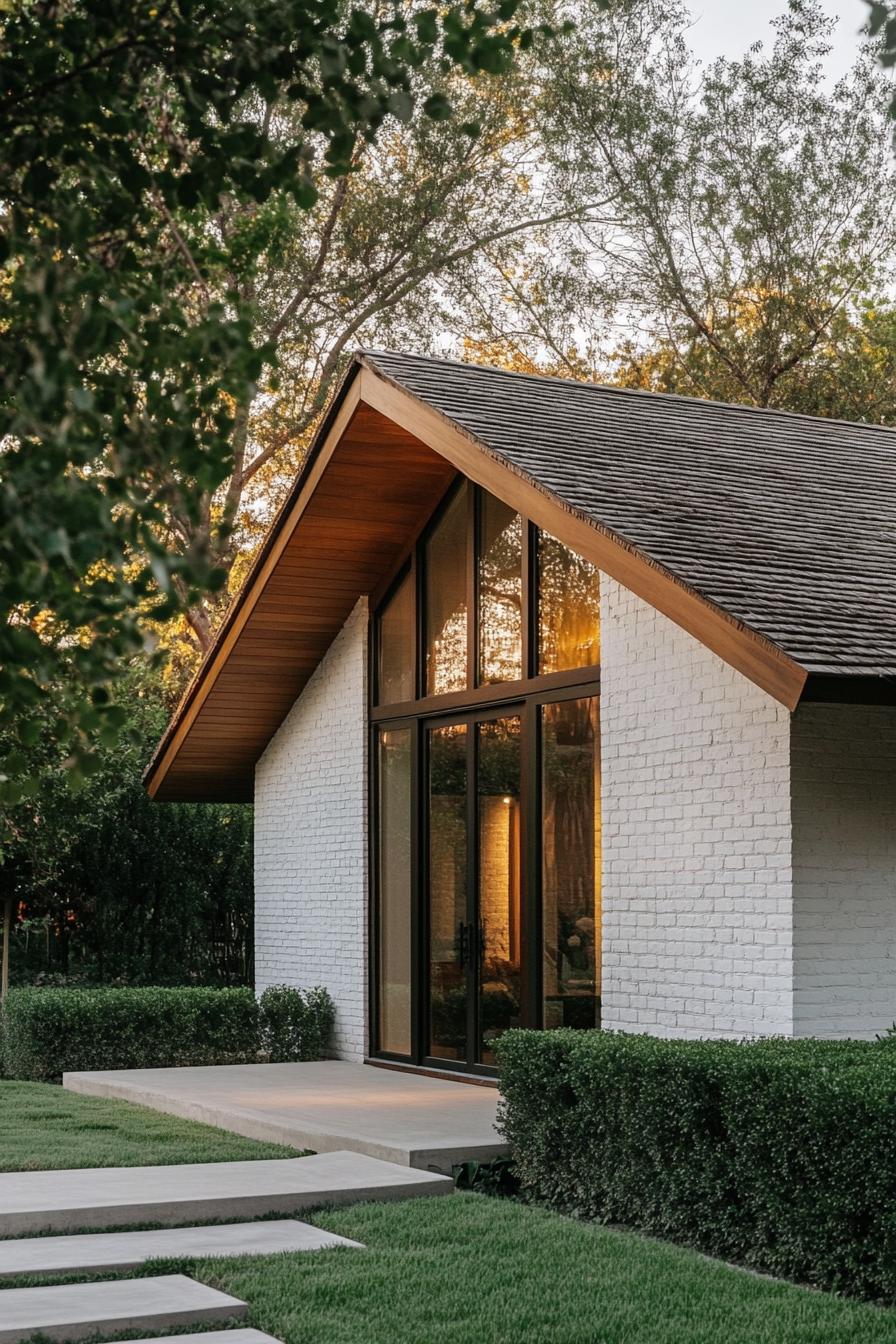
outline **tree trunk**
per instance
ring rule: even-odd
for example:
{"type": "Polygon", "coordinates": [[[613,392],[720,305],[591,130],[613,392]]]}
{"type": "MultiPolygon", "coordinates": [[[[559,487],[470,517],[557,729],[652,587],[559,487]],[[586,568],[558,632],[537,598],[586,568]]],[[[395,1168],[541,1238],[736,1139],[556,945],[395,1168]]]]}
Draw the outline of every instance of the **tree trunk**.
{"type": "Polygon", "coordinates": [[[0,1003],[5,999],[9,986],[9,956],[12,920],[13,899],[10,895],[4,899],[3,924],[2,959],[0,963],[0,1003]]]}

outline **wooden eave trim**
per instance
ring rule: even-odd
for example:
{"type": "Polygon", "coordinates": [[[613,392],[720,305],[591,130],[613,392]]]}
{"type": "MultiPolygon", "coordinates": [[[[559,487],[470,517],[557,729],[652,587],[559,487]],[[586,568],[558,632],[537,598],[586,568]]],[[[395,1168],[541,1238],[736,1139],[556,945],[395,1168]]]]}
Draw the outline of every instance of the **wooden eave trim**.
{"type": "Polygon", "coordinates": [[[207,699],[308,505],[360,401],[360,380],[355,376],[345,385],[340,402],[335,407],[330,425],[297,483],[297,488],[281,516],[272,525],[267,544],[222,626],[216,642],[201,665],[145,775],[144,782],[150,796],[155,797],[175,759],[200,710],[207,699]]]}
{"type": "Polygon", "coordinates": [[[614,579],[668,617],[790,711],[798,705],[807,679],[807,670],[767,639],[688,587],[680,579],[601,524],[566,504],[537,482],[493,455],[489,448],[450,419],[369,364],[362,358],[357,384],[361,401],[426,443],[470,479],[497,496],[541,528],[553,534],[614,579]]]}

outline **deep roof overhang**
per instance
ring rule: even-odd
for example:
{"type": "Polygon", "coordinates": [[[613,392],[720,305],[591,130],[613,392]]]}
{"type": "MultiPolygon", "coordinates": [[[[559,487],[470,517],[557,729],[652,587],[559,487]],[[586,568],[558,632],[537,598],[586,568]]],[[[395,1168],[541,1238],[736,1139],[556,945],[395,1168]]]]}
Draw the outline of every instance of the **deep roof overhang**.
{"type": "Polygon", "coordinates": [[[769,640],[711,602],[594,519],[575,510],[531,476],[519,470],[429,404],[415,396],[361,354],[356,356],[321,426],[305,464],[198,671],[147,768],[145,782],[151,796],[164,800],[251,801],[256,763],[360,597],[382,589],[458,471],[559,538],[675,622],[790,710],[796,707],[806,683],[807,671],[769,640]]]}

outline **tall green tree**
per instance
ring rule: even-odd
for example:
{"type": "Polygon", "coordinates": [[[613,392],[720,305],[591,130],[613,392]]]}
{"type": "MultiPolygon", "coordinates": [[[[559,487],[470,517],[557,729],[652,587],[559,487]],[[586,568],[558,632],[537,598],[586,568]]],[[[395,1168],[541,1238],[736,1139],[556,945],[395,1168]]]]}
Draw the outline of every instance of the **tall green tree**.
{"type": "Polygon", "coordinates": [[[580,242],[594,290],[638,349],[660,349],[687,364],[693,391],[700,392],[700,367],[711,372],[705,387],[725,385],[731,398],[758,405],[779,405],[800,369],[816,361],[845,316],[852,321],[864,296],[886,292],[892,278],[896,241],[896,172],[884,125],[888,82],[869,48],[860,49],[853,69],[832,87],[823,75],[832,22],[817,0],[792,0],[777,22],[773,44],[753,47],[742,58],[696,67],[686,43],[690,16],[684,5],[653,0],[621,0],[606,16],[584,9],[574,37],[561,35],[544,47],[538,106],[544,145],[544,168],[559,202],[603,201],[615,190],[612,213],[581,229],[580,242]]]}
{"type": "MultiPolygon", "coordinates": [[[[0,768],[0,801],[10,804],[38,786],[28,755],[40,732],[44,701],[53,692],[54,736],[74,773],[90,771],[94,744],[111,742],[125,720],[108,693],[125,661],[144,644],[146,613],[163,620],[224,581],[214,543],[202,519],[232,464],[238,420],[273,352],[255,326],[251,297],[230,281],[232,261],[217,222],[231,208],[249,213],[240,237],[244,275],[276,226],[263,208],[277,194],[296,212],[313,208],[322,185],[351,171],[358,146],[373,140],[386,118],[408,119],[417,107],[436,120],[450,116],[450,99],[420,72],[500,72],[532,37],[512,21],[519,0],[497,0],[492,8],[467,0],[437,8],[396,0],[372,6],[317,0],[14,0],[0,9],[0,684],[0,736],[7,746],[0,768]],[[174,515],[188,523],[189,536],[174,548],[169,541],[174,515]]],[[[216,525],[226,530],[233,518],[226,504],[216,525]]]]}
{"type": "MultiPolygon", "coordinates": [[[[840,311],[812,352],[777,381],[774,402],[777,408],[801,413],[896,426],[896,309],[888,299],[861,302],[840,311]]],[[[743,400],[741,385],[710,345],[685,328],[672,337],[649,342],[626,341],[612,354],[608,371],[614,382],[624,386],[737,402],[743,400]]],[[[725,339],[732,343],[750,338],[739,333],[725,330],[725,339]]]]}
{"type": "Polygon", "coordinates": [[[43,766],[39,793],[8,811],[11,830],[2,877],[13,907],[11,969],[15,981],[64,978],[102,982],[118,979],[139,983],[252,983],[252,871],[251,808],[243,806],[188,804],[155,805],[147,796],[140,780],[144,764],[168,717],[156,674],[138,659],[116,686],[117,699],[126,717],[128,732],[114,747],[97,750],[98,767],[79,791],[71,788],[55,747],[51,719],[46,720],[40,745],[43,766]]]}
{"type": "MultiPolygon", "coordinates": [[[[171,544],[187,551],[208,537],[228,570],[237,561],[232,584],[241,576],[240,556],[250,551],[275,510],[299,464],[321,412],[333,392],[352,349],[360,344],[391,345],[438,352],[453,331],[462,330],[486,293],[499,303],[515,267],[549,241],[554,266],[563,271],[564,239],[570,239],[583,215],[578,204],[556,203],[539,177],[539,127],[529,110],[534,56],[523,52],[510,70],[495,76],[444,75],[427,65],[416,77],[439,90],[455,110],[452,120],[435,122],[418,110],[403,122],[390,118],[374,141],[356,140],[350,174],[324,182],[314,207],[302,211],[282,192],[264,203],[227,204],[215,216],[216,237],[229,262],[227,281],[253,310],[255,339],[276,357],[235,417],[233,467],[219,494],[205,498],[198,517],[181,514],[175,499],[169,512],[171,544]],[[233,532],[218,527],[222,514],[235,523],[233,532]]],[[[189,610],[190,633],[199,649],[207,649],[221,604],[215,597],[194,603],[189,610]]],[[[512,303],[503,302],[508,334],[517,320],[512,303]]]]}

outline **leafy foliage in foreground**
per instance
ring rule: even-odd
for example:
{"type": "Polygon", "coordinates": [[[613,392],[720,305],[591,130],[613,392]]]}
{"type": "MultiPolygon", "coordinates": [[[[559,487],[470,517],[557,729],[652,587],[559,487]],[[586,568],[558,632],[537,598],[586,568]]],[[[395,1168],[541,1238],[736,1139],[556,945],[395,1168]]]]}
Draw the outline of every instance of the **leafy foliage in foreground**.
{"type": "Polygon", "coordinates": [[[497,1046],[501,1074],[502,1122],[524,1193],[556,1209],[676,1239],[716,1255],[806,1283],[888,1302],[896,1301],[896,1210],[892,1196],[896,1175],[893,1105],[896,1094],[896,1049],[892,1042],[759,1041],[670,1041],[620,1032],[510,1032],[497,1046]]]}
{"type": "Polygon", "coordinates": [[[114,989],[13,989],[5,999],[2,1022],[2,1071],[7,1077],[35,1081],[57,1081],[64,1072],[257,1062],[273,1041],[279,1047],[278,1062],[319,1058],[326,1047],[333,1022],[333,1003],[325,990],[317,988],[307,992],[280,986],[273,1001],[257,1001],[251,989],[153,988],[114,989]]]}
{"type": "MultiPolygon", "coordinates": [[[[355,141],[374,136],[387,114],[405,120],[420,100],[431,117],[446,117],[451,106],[412,78],[426,61],[439,71],[501,71],[531,35],[511,22],[519,0],[498,0],[493,10],[470,0],[433,9],[393,0],[375,8],[329,0],[64,0],[0,6],[0,445],[0,802],[12,803],[37,789],[28,754],[40,731],[38,712],[51,684],[67,690],[53,701],[56,738],[66,745],[73,772],[91,770],[93,742],[112,743],[123,721],[107,693],[125,659],[143,645],[147,610],[162,620],[223,580],[208,533],[194,526],[229,469],[235,409],[250,401],[268,352],[253,339],[251,308],[228,285],[229,258],[220,249],[214,215],[228,201],[263,203],[279,190],[307,209],[316,198],[315,178],[348,172],[355,141]],[[289,135],[280,134],[282,108],[289,112],[289,135]],[[175,547],[177,529],[190,543],[175,547]]],[[[243,269],[265,248],[265,229],[247,229],[241,243],[243,269]]],[[[214,525],[228,529],[227,507],[214,525]]]]}

